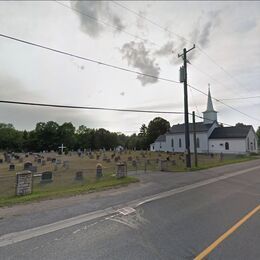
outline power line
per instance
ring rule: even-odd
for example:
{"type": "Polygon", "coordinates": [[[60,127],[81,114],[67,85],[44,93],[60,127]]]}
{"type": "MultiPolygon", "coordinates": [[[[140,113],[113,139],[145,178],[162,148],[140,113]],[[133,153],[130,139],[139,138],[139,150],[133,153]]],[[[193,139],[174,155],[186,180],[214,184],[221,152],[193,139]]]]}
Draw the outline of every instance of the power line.
{"type": "MultiPolygon", "coordinates": [[[[0,34],[0,37],[6,38],[12,40],[40,48],[50,51],[68,56],[87,61],[93,63],[108,67],[119,70],[131,73],[148,77],[154,78],[158,80],[164,81],[172,83],[180,84],[180,82],[171,79],[159,77],[152,75],[143,73],[125,68],[100,61],[73,54],[68,52],[63,51],[52,48],[42,45],[27,41],[17,38],[9,36],[4,34],[0,34]]],[[[260,120],[250,116],[228,105],[216,98],[212,97],[216,101],[221,103],[236,111],[245,115],[255,120],[260,121],[260,120]]],[[[204,92],[195,87],[192,86],[188,84],[188,86],[201,93],[207,96],[209,96],[204,92]]]]}
{"type": "Polygon", "coordinates": [[[152,78],[163,81],[180,84],[179,81],[177,81],[170,79],[160,77],[149,74],[144,73],[137,71],[118,66],[93,59],[92,59],[77,55],[67,52],[52,48],[42,45],[31,42],[14,37],[9,36],[4,34],[0,34],[0,37],[6,38],[12,40],[26,44],[36,47],[44,49],[61,54],[79,59],[84,60],[88,62],[95,63],[99,65],[100,65],[127,72],[152,78]]]}
{"type": "MultiPolygon", "coordinates": [[[[111,1],[115,4],[126,10],[147,21],[151,24],[157,27],[162,30],[174,35],[181,39],[182,39],[188,42],[189,43],[194,44],[193,42],[181,35],[174,32],[173,31],[166,28],[165,28],[159,24],[148,18],[142,15],[120,3],[117,1],[111,1]]],[[[241,86],[241,84],[225,69],[221,66],[205,51],[200,47],[198,43],[196,43],[197,49],[203,54],[214,64],[230,77],[233,80],[238,84],[241,86]]]]}
{"type": "Polygon", "coordinates": [[[192,42],[188,40],[184,37],[174,32],[169,30],[166,28],[165,28],[157,23],[144,16],[129,8],[123,5],[117,1],[111,1],[116,5],[117,5],[126,10],[147,21],[153,25],[163,30],[164,31],[168,32],[174,35],[191,43],[192,42]]]}
{"type": "Polygon", "coordinates": [[[260,98],[260,96],[249,96],[251,97],[246,97],[232,98],[218,99],[222,101],[223,100],[242,100],[251,99],[260,98]]]}
{"type": "MultiPolygon", "coordinates": [[[[71,109],[92,110],[110,111],[119,112],[143,113],[154,114],[170,114],[183,115],[184,113],[185,112],[179,111],[167,111],[147,110],[132,109],[114,108],[99,107],[89,106],[82,106],[68,105],[54,104],[42,103],[32,102],[18,101],[4,100],[0,100],[0,103],[6,104],[17,105],[33,106],[46,107],[56,108],[71,109]]],[[[213,122],[215,121],[213,120],[196,115],[195,116],[202,119],[207,119],[213,122]]],[[[220,124],[231,126],[230,124],[219,122],[220,124]]],[[[189,115],[193,115],[190,112],[189,115]]]]}
{"type": "Polygon", "coordinates": [[[183,112],[173,111],[166,111],[146,110],[129,109],[115,108],[96,107],[90,106],[84,106],[66,105],[54,104],[40,103],[32,102],[16,101],[4,100],[0,100],[0,103],[10,104],[21,105],[33,106],[48,107],[57,108],[74,109],[93,110],[113,111],[120,112],[125,112],[142,113],[146,113],[165,114],[184,114],[183,112]]]}
{"type": "MultiPolygon", "coordinates": [[[[77,9],[62,3],[56,0],[54,0],[57,4],[61,4],[60,5],[69,9],[75,12],[83,15],[87,17],[93,21],[97,22],[96,23],[104,25],[112,28],[116,30],[124,33],[132,37],[139,39],[143,41],[148,41],[148,40],[134,34],[130,33],[119,26],[115,26],[106,22],[102,21],[99,19],[83,12],[77,9]]],[[[150,43],[159,47],[161,46],[154,42],[149,40],[150,43]]]]}

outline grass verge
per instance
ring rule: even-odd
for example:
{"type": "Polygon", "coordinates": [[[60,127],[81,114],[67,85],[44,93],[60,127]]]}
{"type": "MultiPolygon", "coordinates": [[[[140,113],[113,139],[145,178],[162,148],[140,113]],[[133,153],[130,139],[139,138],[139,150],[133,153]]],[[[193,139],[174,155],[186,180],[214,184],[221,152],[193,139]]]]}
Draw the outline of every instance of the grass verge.
{"type": "Polygon", "coordinates": [[[186,171],[195,171],[207,169],[220,166],[224,166],[225,165],[239,163],[254,160],[259,159],[259,157],[255,156],[246,156],[248,157],[244,157],[233,159],[221,161],[210,163],[205,163],[204,165],[200,165],[197,167],[193,167],[190,169],[185,168],[186,171]]]}
{"type": "Polygon", "coordinates": [[[56,198],[67,197],[92,192],[99,191],[111,188],[115,188],[137,182],[140,180],[131,176],[124,177],[126,178],[117,179],[113,177],[103,180],[98,181],[91,183],[78,185],[71,187],[60,187],[50,190],[34,189],[33,193],[29,195],[23,196],[16,196],[0,197],[0,207],[9,206],[16,204],[33,202],[42,200],[47,199],[52,199],[56,198]]]}

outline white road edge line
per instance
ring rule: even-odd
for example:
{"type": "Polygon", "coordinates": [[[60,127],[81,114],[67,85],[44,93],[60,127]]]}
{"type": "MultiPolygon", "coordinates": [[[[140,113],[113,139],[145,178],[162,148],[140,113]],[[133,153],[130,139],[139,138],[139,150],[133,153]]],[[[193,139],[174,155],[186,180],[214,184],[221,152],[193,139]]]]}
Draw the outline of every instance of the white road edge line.
{"type": "Polygon", "coordinates": [[[113,207],[84,214],[74,217],[63,220],[49,224],[21,231],[11,233],[0,236],[0,247],[2,247],[26,240],[46,234],[60,230],[66,228],[89,221],[102,217],[117,213],[120,208],[125,207],[129,207],[136,208],[144,204],[160,199],[164,198],[180,193],[200,187],[213,183],[236,176],[249,172],[253,170],[260,169],[260,166],[256,166],[251,168],[213,178],[195,183],[171,190],[154,195],[150,196],[127,203],[113,207]]]}

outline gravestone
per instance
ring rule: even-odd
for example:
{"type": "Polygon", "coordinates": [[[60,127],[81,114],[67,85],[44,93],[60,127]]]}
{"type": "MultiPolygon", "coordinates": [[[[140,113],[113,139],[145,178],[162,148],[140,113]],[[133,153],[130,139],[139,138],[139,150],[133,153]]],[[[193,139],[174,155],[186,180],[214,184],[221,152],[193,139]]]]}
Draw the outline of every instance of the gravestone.
{"type": "Polygon", "coordinates": [[[116,176],[118,179],[121,178],[123,178],[127,176],[127,167],[125,163],[117,163],[117,167],[116,176]]]}
{"type": "Polygon", "coordinates": [[[65,169],[69,169],[69,161],[63,161],[63,166],[65,169]]]}
{"type": "Polygon", "coordinates": [[[0,159],[0,164],[4,163],[3,162],[3,159],[0,159]]]}
{"type": "Polygon", "coordinates": [[[61,164],[61,160],[59,158],[57,161],[56,159],[56,164],[61,164]]]}
{"type": "Polygon", "coordinates": [[[132,166],[136,168],[137,170],[137,161],[135,160],[132,161],[132,166]]]}
{"type": "Polygon", "coordinates": [[[49,183],[53,181],[52,176],[53,178],[53,175],[51,171],[45,171],[47,172],[42,172],[41,181],[41,183],[49,183]]]}
{"type": "Polygon", "coordinates": [[[32,166],[29,167],[29,171],[33,172],[31,173],[36,173],[37,171],[37,166],[30,165],[32,166]]]}
{"type": "Polygon", "coordinates": [[[167,164],[168,166],[167,160],[160,160],[159,163],[159,170],[162,171],[167,171],[167,164]]]}
{"type": "Polygon", "coordinates": [[[176,165],[176,161],[174,160],[172,160],[172,165],[175,166],[176,165]]]}
{"type": "Polygon", "coordinates": [[[14,164],[10,164],[9,167],[9,171],[14,171],[15,169],[15,165],[14,164]]]}
{"type": "Polygon", "coordinates": [[[29,171],[22,171],[24,172],[20,172],[16,173],[16,195],[18,196],[30,194],[32,193],[32,173],[29,171]]]}
{"type": "Polygon", "coordinates": [[[56,163],[56,158],[53,158],[51,159],[52,163],[56,163]]]}
{"type": "Polygon", "coordinates": [[[102,177],[103,175],[103,168],[101,164],[97,164],[96,169],[96,178],[98,179],[102,177]]]}
{"type": "Polygon", "coordinates": [[[41,158],[38,158],[37,161],[38,164],[41,164],[42,160],[41,158]]]}
{"type": "Polygon", "coordinates": [[[83,172],[81,171],[77,171],[75,174],[75,180],[80,181],[82,181],[84,179],[83,174],[83,172]]]}
{"type": "Polygon", "coordinates": [[[24,163],[24,170],[29,170],[29,169],[32,165],[33,164],[29,161],[28,161],[24,163]]]}

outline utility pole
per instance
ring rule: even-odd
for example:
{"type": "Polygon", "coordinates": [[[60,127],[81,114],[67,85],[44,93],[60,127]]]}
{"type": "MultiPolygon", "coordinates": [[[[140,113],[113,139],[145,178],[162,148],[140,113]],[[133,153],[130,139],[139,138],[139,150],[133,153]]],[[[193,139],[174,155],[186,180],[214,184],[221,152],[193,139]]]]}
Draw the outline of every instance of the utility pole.
{"type": "Polygon", "coordinates": [[[186,151],[185,149],[186,161],[186,166],[187,168],[191,168],[191,164],[190,147],[189,125],[189,121],[188,102],[187,81],[187,53],[194,49],[195,47],[195,43],[194,45],[191,49],[187,50],[186,49],[185,47],[183,50],[183,54],[178,54],[178,58],[181,57],[183,57],[184,64],[183,67],[180,68],[180,82],[183,82],[184,84],[184,104],[185,122],[185,145],[186,151]]]}
{"type": "Polygon", "coordinates": [[[198,165],[197,150],[196,135],[196,128],[195,117],[195,113],[193,110],[192,114],[193,122],[193,131],[194,147],[194,153],[195,167],[199,166],[198,165]]]}

